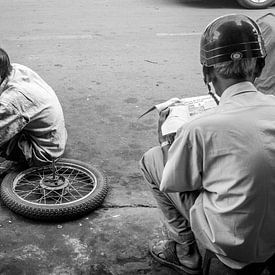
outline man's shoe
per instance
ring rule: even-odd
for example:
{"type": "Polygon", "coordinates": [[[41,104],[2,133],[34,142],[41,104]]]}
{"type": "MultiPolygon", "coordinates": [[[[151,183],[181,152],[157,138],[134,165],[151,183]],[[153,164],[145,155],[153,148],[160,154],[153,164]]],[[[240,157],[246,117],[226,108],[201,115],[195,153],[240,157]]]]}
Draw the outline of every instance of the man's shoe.
{"type": "Polygon", "coordinates": [[[202,258],[198,249],[196,242],[195,241],[191,244],[181,244],[177,243],[176,246],[176,250],[177,256],[181,264],[188,267],[188,268],[195,269],[202,266],[202,258]]]}
{"type": "Polygon", "coordinates": [[[179,244],[172,240],[167,240],[163,241],[155,241],[149,242],[149,249],[152,256],[158,261],[163,264],[171,267],[179,271],[183,271],[189,274],[196,275],[201,274],[201,256],[198,250],[195,242],[190,245],[183,245],[179,244]],[[177,255],[177,250],[179,252],[177,255]]]}

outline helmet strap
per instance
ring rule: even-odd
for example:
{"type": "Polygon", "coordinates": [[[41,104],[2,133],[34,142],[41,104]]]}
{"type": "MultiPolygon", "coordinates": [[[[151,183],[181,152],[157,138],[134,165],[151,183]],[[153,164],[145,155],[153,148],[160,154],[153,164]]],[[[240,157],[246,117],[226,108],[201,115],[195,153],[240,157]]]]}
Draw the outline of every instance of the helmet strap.
{"type": "Polygon", "coordinates": [[[210,69],[211,71],[210,67],[204,66],[203,67],[203,76],[204,82],[206,85],[208,89],[208,94],[213,98],[217,105],[219,105],[219,101],[216,97],[214,93],[212,91],[210,83],[211,82],[210,79],[210,69]]]}
{"type": "Polygon", "coordinates": [[[257,58],[257,60],[255,72],[255,77],[259,77],[260,76],[265,65],[265,58],[257,58]]]}
{"type": "Polygon", "coordinates": [[[215,95],[211,90],[211,87],[208,83],[207,85],[209,93],[208,91],[208,93],[213,99],[217,105],[219,105],[219,101],[215,95]]]}
{"type": "Polygon", "coordinates": [[[209,67],[205,66],[203,66],[203,77],[204,83],[208,86],[208,90],[211,91],[211,88],[209,84],[210,83],[209,78],[209,72],[210,74],[209,70],[210,71],[209,67]]]}

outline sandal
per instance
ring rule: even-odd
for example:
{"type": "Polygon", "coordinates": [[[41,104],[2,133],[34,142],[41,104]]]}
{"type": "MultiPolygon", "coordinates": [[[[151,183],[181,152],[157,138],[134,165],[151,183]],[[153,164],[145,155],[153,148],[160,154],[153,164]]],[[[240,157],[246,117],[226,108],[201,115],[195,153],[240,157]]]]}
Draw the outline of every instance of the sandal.
{"type": "Polygon", "coordinates": [[[171,267],[177,270],[178,271],[183,271],[187,273],[188,274],[196,275],[201,274],[201,270],[200,268],[194,269],[188,268],[188,267],[181,264],[177,255],[176,250],[176,242],[172,240],[158,241],[154,240],[156,241],[150,241],[149,244],[149,249],[152,256],[159,262],[163,264],[171,267]],[[163,254],[163,257],[160,257],[160,254],[163,254]]]}

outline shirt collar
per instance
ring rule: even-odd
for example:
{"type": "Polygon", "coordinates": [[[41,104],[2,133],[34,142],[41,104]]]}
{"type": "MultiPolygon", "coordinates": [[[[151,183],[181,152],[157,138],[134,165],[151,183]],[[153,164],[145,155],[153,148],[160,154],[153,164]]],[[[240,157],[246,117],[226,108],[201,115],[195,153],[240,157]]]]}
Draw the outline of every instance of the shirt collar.
{"type": "Polygon", "coordinates": [[[229,98],[242,93],[253,92],[257,92],[257,90],[255,86],[250,82],[249,81],[245,81],[233,85],[227,88],[223,93],[220,100],[220,104],[222,104],[228,100],[229,98]]]}
{"type": "Polygon", "coordinates": [[[4,91],[8,81],[8,77],[7,76],[1,84],[0,87],[0,95],[1,95],[3,91],[4,91]]]}
{"type": "Polygon", "coordinates": [[[7,85],[9,81],[12,77],[14,73],[14,69],[12,69],[12,70],[9,75],[10,76],[7,76],[1,84],[0,87],[0,96],[4,90],[5,90],[7,85]]]}

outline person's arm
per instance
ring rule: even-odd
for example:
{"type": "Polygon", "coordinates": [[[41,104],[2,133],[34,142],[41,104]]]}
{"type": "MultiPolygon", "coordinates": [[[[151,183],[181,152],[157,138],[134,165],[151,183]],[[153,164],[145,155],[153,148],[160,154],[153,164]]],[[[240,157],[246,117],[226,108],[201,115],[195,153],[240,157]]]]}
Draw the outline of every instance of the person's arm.
{"type": "Polygon", "coordinates": [[[162,180],[160,187],[160,190],[164,192],[184,192],[198,190],[202,188],[202,177],[203,161],[202,144],[200,135],[199,130],[186,126],[182,128],[181,127],[181,131],[177,133],[177,137],[171,146],[169,150],[169,156],[163,171],[162,180]]]}
{"type": "Polygon", "coordinates": [[[175,135],[176,134],[172,134],[164,136],[163,137],[161,129],[162,125],[166,119],[169,114],[169,108],[167,108],[161,112],[159,117],[158,126],[158,135],[159,143],[161,147],[163,154],[163,159],[164,167],[166,163],[168,158],[168,151],[170,147],[173,142],[175,135]]]}
{"type": "Polygon", "coordinates": [[[27,119],[23,117],[17,109],[11,104],[0,103],[0,147],[12,138],[17,134],[22,131],[22,130],[26,125],[28,123],[27,119]]]}

